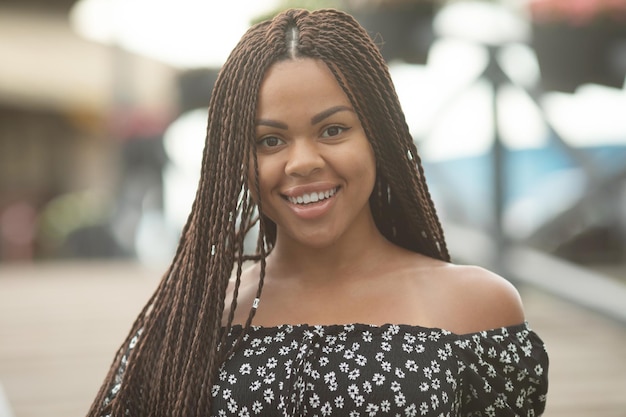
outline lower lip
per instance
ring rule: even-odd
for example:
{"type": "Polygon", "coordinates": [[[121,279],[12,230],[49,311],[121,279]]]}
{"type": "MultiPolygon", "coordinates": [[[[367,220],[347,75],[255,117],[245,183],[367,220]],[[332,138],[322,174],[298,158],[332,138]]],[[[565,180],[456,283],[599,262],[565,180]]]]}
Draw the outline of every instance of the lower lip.
{"type": "Polygon", "coordinates": [[[296,215],[302,219],[309,220],[318,218],[326,214],[334,203],[337,193],[331,197],[317,202],[304,205],[289,203],[289,206],[296,215]]]}

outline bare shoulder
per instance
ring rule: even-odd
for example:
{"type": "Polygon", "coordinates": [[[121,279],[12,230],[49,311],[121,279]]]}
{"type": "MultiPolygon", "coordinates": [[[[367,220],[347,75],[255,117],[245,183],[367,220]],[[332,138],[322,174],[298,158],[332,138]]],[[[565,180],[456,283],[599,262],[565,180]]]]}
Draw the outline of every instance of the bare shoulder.
{"type": "Polygon", "coordinates": [[[448,264],[444,267],[438,268],[432,280],[433,284],[431,293],[438,302],[445,306],[439,310],[442,326],[457,333],[469,333],[524,323],[525,318],[522,301],[518,291],[512,283],[499,275],[486,269],[477,266],[457,265],[448,264]]]}

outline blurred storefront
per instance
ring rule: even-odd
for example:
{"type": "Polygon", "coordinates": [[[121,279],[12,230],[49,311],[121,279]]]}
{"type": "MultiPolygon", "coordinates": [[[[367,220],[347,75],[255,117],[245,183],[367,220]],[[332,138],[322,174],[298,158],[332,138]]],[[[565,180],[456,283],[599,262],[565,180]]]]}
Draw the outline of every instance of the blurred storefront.
{"type": "MultiPolygon", "coordinates": [[[[150,148],[159,148],[158,138],[176,112],[176,70],[160,62],[110,46],[84,40],[71,29],[67,12],[73,2],[3,2],[0,14],[0,149],[0,262],[46,258],[94,256],[118,256],[129,253],[111,227],[111,219],[121,207],[116,203],[133,174],[150,159],[159,158],[150,148]]],[[[155,175],[160,178],[158,166],[155,175]]]]}

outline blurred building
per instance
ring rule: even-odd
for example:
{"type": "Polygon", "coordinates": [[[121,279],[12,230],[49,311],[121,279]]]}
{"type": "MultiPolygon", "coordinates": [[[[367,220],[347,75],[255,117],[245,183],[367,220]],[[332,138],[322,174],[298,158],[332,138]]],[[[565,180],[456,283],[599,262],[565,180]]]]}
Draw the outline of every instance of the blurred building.
{"type": "Polygon", "coordinates": [[[70,27],[68,13],[74,2],[69,0],[25,1],[3,1],[0,5],[0,142],[0,261],[42,258],[96,256],[117,256],[128,253],[123,241],[123,233],[113,230],[111,219],[120,213],[118,201],[138,190],[122,190],[128,186],[127,177],[136,174],[141,166],[154,165],[159,158],[156,141],[176,111],[176,70],[161,62],[109,46],[81,39],[70,27]]]}

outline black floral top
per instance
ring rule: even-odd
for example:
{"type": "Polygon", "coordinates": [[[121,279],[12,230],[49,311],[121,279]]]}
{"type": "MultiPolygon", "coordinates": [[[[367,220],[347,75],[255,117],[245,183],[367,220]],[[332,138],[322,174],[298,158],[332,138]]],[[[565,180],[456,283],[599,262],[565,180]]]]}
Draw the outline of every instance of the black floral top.
{"type": "MultiPolygon", "coordinates": [[[[430,416],[463,417],[484,416],[540,416],[544,410],[548,385],[548,357],[542,341],[526,322],[519,325],[462,335],[458,335],[442,329],[392,324],[377,326],[363,324],[314,326],[306,325],[283,325],[272,327],[252,327],[245,334],[240,345],[221,367],[218,377],[212,388],[212,417],[298,416],[397,417],[430,416]]],[[[142,331],[133,338],[119,370],[116,381],[103,405],[107,405],[116,395],[122,383],[126,359],[142,331]]],[[[243,330],[236,325],[228,335],[227,343],[232,343],[243,330]]]]}
{"type": "MultiPolygon", "coordinates": [[[[373,326],[364,324],[315,326],[303,325],[284,325],[273,327],[252,327],[243,338],[242,344],[222,367],[213,389],[213,415],[218,417],[289,416],[337,416],[360,417],[401,416],[539,416],[545,408],[547,385],[548,357],[542,340],[525,324],[458,336],[446,330],[404,325],[373,326]]],[[[242,329],[236,326],[229,335],[231,341],[242,329]]]]}

